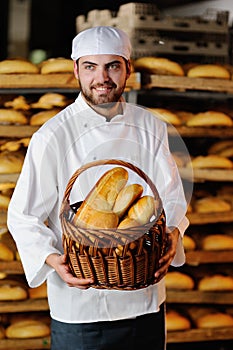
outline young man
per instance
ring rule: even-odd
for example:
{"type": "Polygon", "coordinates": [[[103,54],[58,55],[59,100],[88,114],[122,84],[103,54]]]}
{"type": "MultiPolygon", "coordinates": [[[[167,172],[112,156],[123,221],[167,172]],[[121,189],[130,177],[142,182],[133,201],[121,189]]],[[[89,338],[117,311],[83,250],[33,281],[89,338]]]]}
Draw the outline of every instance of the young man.
{"type": "MultiPolygon", "coordinates": [[[[34,288],[47,280],[49,305],[52,319],[51,350],[59,350],[105,350],[118,350],[153,349],[162,350],[165,346],[165,320],[164,313],[165,291],[164,277],[170,264],[179,265],[184,264],[184,254],[181,239],[188,225],[186,217],[186,203],[180,178],[174,161],[170,154],[167,137],[166,124],[151,116],[146,110],[125,103],[122,96],[126,82],[130,74],[130,59],[131,47],[129,39],[123,31],[110,27],[95,27],[79,33],[73,40],[72,55],[74,62],[74,73],[80,84],[81,92],[73,103],[41,127],[32,137],[21,174],[11,200],[8,212],[8,223],[9,229],[16,242],[29,285],[34,288]],[[66,261],[62,245],[62,233],[59,217],[59,213],[66,185],[73,174],[80,166],[94,160],[112,158],[121,159],[131,162],[146,172],[159,189],[167,219],[168,233],[168,250],[160,262],[160,268],[155,274],[155,283],[149,287],[133,291],[104,290],[91,288],[92,279],[78,279],[72,275],[66,261]]],[[[88,176],[83,181],[81,189],[75,191],[82,201],[88,191],[88,176]]],[[[94,183],[101,171],[93,170],[89,177],[94,183]]]]}

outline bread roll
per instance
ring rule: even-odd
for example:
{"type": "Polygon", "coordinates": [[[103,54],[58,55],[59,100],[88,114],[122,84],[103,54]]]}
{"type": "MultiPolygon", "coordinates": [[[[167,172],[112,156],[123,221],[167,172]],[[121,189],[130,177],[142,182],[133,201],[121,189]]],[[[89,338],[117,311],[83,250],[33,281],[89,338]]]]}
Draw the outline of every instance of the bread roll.
{"type": "Polygon", "coordinates": [[[31,104],[31,108],[51,109],[54,107],[63,107],[67,105],[68,103],[67,99],[64,95],[57,93],[47,93],[43,95],[42,95],[37,102],[31,104]]]}
{"type": "Polygon", "coordinates": [[[16,110],[28,110],[30,109],[30,105],[27,102],[24,96],[16,96],[12,101],[8,101],[4,103],[4,107],[8,108],[12,108],[16,110]]]}
{"type": "Polygon", "coordinates": [[[222,140],[218,141],[211,145],[208,149],[208,154],[218,154],[220,152],[233,146],[233,141],[232,139],[228,139],[226,140],[222,140]]]}
{"type": "Polygon", "coordinates": [[[42,125],[57,114],[61,110],[56,108],[57,109],[53,109],[39,112],[31,116],[30,121],[29,120],[30,125],[36,126],[40,126],[42,125]]]}
{"type": "Polygon", "coordinates": [[[50,327],[46,324],[43,322],[35,320],[26,320],[22,321],[19,321],[12,324],[6,328],[6,336],[7,338],[16,339],[16,338],[20,339],[35,338],[44,337],[50,335],[50,327]]]}
{"type": "Polygon", "coordinates": [[[190,276],[186,274],[176,271],[171,271],[173,272],[168,272],[165,277],[165,284],[167,289],[170,290],[191,290],[193,289],[195,284],[193,278],[190,276]]]}
{"type": "Polygon", "coordinates": [[[120,223],[119,222],[118,229],[126,229],[128,228],[140,226],[139,222],[138,222],[135,220],[128,217],[124,218],[120,223]]]}
{"type": "Polygon", "coordinates": [[[0,74],[6,74],[11,73],[9,74],[15,73],[13,74],[24,73],[31,73],[29,74],[39,73],[39,68],[34,64],[30,62],[25,60],[13,59],[7,59],[0,62],[0,74]]]}
{"type": "Polygon", "coordinates": [[[233,167],[233,163],[230,159],[218,155],[210,154],[211,155],[203,156],[198,156],[193,158],[187,165],[189,167],[191,166],[196,169],[206,169],[210,168],[215,169],[232,169],[233,167]]]}
{"type": "Polygon", "coordinates": [[[171,311],[167,311],[166,316],[166,325],[167,331],[175,331],[184,330],[188,330],[191,328],[191,324],[190,320],[186,317],[182,315],[178,312],[174,310],[169,310],[171,311]]]}
{"type": "Polygon", "coordinates": [[[196,243],[193,238],[187,235],[184,235],[183,238],[183,242],[184,250],[187,251],[191,251],[196,249],[196,243]]]}
{"type": "Polygon", "coordinates": [[[137,184],[130,184],[122,189],[117,196],[116,200],[113,207],[113,212],[117,214],[120,218],[125,215],[125,214],[134,201],[140,197],[143,192],[143,188],[141,185],[137,184]]]}
{"type": "Polygon", "coordinates": [[[149,222],[152,216],[155,215],[155,210],[157,209],[155,206],[155,202],[154,197],[146,195],[148,196],[144,196],[137,200],[137,202],[133,205],[131,207],[128,212],[128,217],[140,223],[140,225],[143,225],[149,222]]]}
{"type": "Polygon", "coordinates": [[[137,59],[134,61],[134,65],[135,71],[149,72],[150,74],[167,75],[184,76],[184,72],[183,69],[180,64],[166,58],[157,57],[149,56],[145,56],[147,57],[142,57],[137,59]]]}
{"type": "Polygon", "coordinates": [[[177,115],[171,111],[167,109],[161,108],[148,108],[148,110],[152,112],[155,116],[156,117],[165,122],[176,126],[181,125],[181,121],[177,115]]]}
{"type": "Polygon", "coordinates": [[[33,288],[29,288],[28,290],[29,298],[32,299],[36,299],[47,298],[47,284],[45,281],[44,283],[37,287],[33,288]]]}
{"type": "Polygon", "coordinates": [[[18,173],[21,171],[24,160],[24,155],[23,153],[18,151],[16,152],[11,152],[5,151],[0,153],[0,174],[7,174],[14,173],[18,173]]]}
{"type": "Polygon", "coordinates": [[[216,313],[212,313],[204,315],[198,318],[196,322],[197,327],[202,329],[211,328],[231,327],[233,327],[233,317],[229,314],[221,312],[214,312],[216,313]]]}
{"type": "Polygon", "coordinates": [[[1,285],[0,286],[0,301],[24,300],[28,298],[28,295],[26,289],[19,285],[3,284],[1,285]]]}
{"type": "Polygon", "coordinates": [[[0,243],[0,260],[3,261],[13,261],[14,259],[14,253],[5,243],[1,242],[0,243]]]}
{"type": "Polygon", "coordinates": [[[230,116],[222,112],[215,111],[209,110],[211,111],[201,112],[196,114],[192,117],[187,120],[186,125],[191,127],[192,126],[221,126],[232,127],[233,125],[233,121],[230,116]]]}
{"type": "Polygon", "coordinates": [[[205,213],[222,212],[226,212],[231,211],[231,204],[228,202],[220,198],[209,196],[211,197],[207,197],[196,200],[194,204],[194,208],[196,212],[201,213],[205,213]]]}
{"type": "Polygon", "coordinates": [[[233,277],[229,276],[222,275],[220,274],[215,274],[217,275],[210,276],[206,276],[201,279],[198,284],[198,290],[203,291],[233,291],[233,277]]]}
{"type": "Polygon", "coordinates": [[[61,73],[73,73],[74,68],[74,64],[72,60],[71,59],[61,58],[51,58],[47,60],[42,62],[41,67],[41,71],[40,69],[41,74],[61,73]]]}
{"type": "Polygon", "coordinates": [[[0,124],[16,124],[23,125],[28,124],[28,120],[25,115],[21,112],[16,110],[10,109],[5,109],[1,108],[0,111],[0,124]]]}
{"type": "Polygon", "coordinates": [[[201,65],[197,65],[189,69],[187,73],[187,76],[193,78],[211,78],[228,79],[228,81],[231,77],[231,75],[227,68],[224,67],[220,65],[212,64],[199,64],[201,65]]]}
{"type": "Polygon", "coordinates": [[[224,234],[213,234],[207,236],[202,239],[202,249],[208,251],[214,251],[229,250],[233,250],[233,236],[224,234]]]}

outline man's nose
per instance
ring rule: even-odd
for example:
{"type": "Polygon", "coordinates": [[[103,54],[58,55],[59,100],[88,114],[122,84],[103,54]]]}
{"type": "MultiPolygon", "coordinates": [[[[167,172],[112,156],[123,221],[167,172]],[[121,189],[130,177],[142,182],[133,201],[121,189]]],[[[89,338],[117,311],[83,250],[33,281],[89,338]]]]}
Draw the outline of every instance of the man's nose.
{"type": "Polygon", "coordinates": [[[98,81],[98,82],[102,83],[109,80],[109,74],[107,69],[105,68],[100,68],[102,69],[98,69],[97,73],[96,78],[98,81]]]}

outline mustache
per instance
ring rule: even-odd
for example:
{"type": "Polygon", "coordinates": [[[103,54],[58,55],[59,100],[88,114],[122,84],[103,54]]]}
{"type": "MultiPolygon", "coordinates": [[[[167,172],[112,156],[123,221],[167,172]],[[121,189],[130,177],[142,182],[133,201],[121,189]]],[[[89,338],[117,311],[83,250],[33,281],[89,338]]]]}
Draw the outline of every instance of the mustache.
{"type": "Polygon", "coordinates": [[[118,86],[114,83],[105,83],[101,84],[103,83],[99,84],[101,83],[93,85],[92,84],[91,88],[98,88],[102,87],[107,88],[115,88],[118,86]]]}

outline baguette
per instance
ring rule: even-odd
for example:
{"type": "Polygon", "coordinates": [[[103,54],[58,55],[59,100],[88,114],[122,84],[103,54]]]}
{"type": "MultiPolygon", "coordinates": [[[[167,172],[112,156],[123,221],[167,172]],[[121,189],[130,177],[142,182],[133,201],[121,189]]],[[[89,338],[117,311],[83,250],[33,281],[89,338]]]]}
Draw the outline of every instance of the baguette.
{"type": "Polygon", "coordinates": [[[208,251],[212,251],[229,250],[233,250],[233,236],[225,234],[211,234],[202,239],[202,249],[208,251]]]}
{"type": "Polygon", "coordinates": [[[24,339],[29,338],[33,338],[44,337],[50,335],[50,327],[46,324],[43,322],[30,319],[32,320],[25,320],[16,322],[12,324],[6,328],[6,337],[9,338],[20,338],[24,339]]]}
{"type": "Polygon", "coordinates": [[[233,327],[233,317],[229,314],[221,312],[216,312],[212,313],[209,313],[202,316],[197,319],[196,323],[198,328],[204,329],[207,328],[212,328],[229,327],[233,327]]]}
{"type": "Polygon", "coordinates": [[[214,64],[199,64],[201,65],[197,65],[189,69],[187,73],[187,76],[193,78],[210,78],[229,79],[227,80],[231,79],[231,75],[228,69],[220,65],[214,64]]]}
{"type": "Polygon", "coordinates": [[[198,284],[198,290],[203,291],[233,291],[233,277],[219,274],[217,274],[210,276],[206,276],[201,279],[198,284]]]}
{"type": "Polygon", "coordinates": [[[131,207],[128,212],[128,216],[129,218],[137,221],[141,225],[143,225],[149,222],[152,216],[155,215],[155,211],[156,209],[155,205],[155,201],[153,197],[148,195],[142,197],[132,206],[131,207]]]}
{"type": "Polygon", "coordinates": [[[184,72],[182,67],[181,66],[181,65],[174,61],[161,57],[146,56],[137,59],[134,61],[134,65],[135,71],[138,71],[147,72],[151,74],[165,75],[184,76],[184,72]]]}
{"type": "Polygon", "coordinates": [[[132,184],[123,188],[119,193],[114,204],[113,208],[113,212],[117,214],[120,217],[124,216],[126,212],[136,199],[140,197],[143,191],[143,187],[141,185],[137,184],[132,184]]]}

